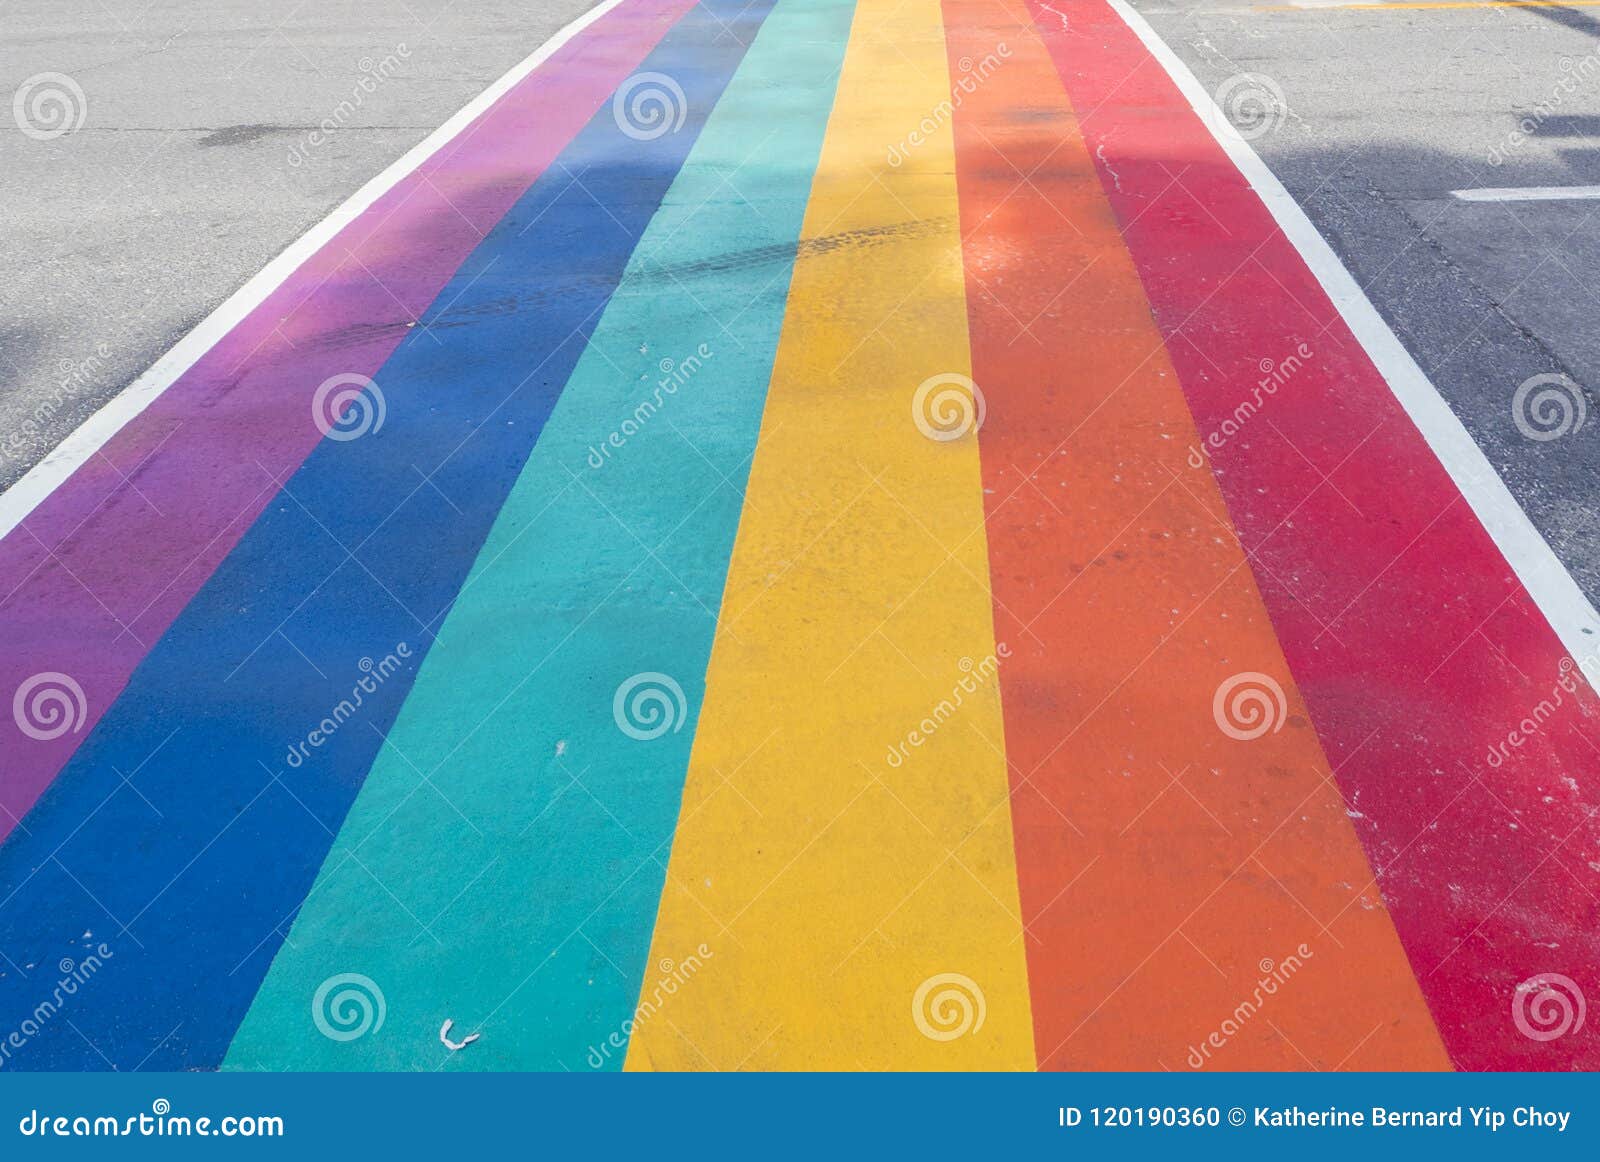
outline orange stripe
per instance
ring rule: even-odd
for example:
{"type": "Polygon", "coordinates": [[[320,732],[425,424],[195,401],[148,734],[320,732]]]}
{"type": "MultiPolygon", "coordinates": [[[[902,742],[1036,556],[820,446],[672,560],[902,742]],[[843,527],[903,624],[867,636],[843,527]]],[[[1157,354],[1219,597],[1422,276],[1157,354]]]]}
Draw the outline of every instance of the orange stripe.
{"type": "Polygon", "coordinates": [[[1000,673],[1036,1037],[1042,1068],[1447,1068],[1443,1049],[1376,889],[1344,905],[1371,876],[1209,469],[1186,462],[1199,439],[1137,276],[1056,73],[1019,0],[945,0],[949,55],[961,97],[954,124],[975,375],[989,406],[981,441],[997,636],[1015,651],[1000,673]],[[1247,742],[1226,735],[1212,715],[1212,692],[1235,674],[1267,674],[1284,692],[1277,730],[1247,742]]]}

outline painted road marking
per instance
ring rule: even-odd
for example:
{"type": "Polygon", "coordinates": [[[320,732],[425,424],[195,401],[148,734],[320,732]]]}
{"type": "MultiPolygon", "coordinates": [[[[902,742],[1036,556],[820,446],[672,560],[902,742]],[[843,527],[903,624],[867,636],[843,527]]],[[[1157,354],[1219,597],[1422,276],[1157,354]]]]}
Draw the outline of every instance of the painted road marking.
{"type": "MultiPolygon", "coordinates": [[[[1399,341],[1325,239],[1267,165],[1238,133],[1216,132],[1215,142],[1248,182],[1302,258],[1424,438],[1570,655],[1581,660],[1600,646],[1600,614],[1528,518],[1492,465],[1413,357],[1399,341]]],[[[1209,127],[1225,125],[1226,118],[1205,88],[1127,0],[1105,0],[1161,66],[1189,104],[1209,127]]]]}
{"type": "MultiPolygon", "coordinates": [[[[1551,601],[1552,584],[1572,585],[1563,571],[1528,569],[1530,551],[1548,552],[1499,483],[1459,425],[1297,207],[1245,144],[1227,132],[1209,97],[1123,0],[1110,0],[1115,16],[1088,2],[1074,4],[1072,31],[1055,34],[1058,67],[1080,107],[1096,107],[1083,126],[1134,255],[1199,428],[1228,435],[1210,456],[1292,670],[1383,887],[1384,897],[1451,1057],[1462,1068],[1593,1068],[1593,1042],[1574,1037],[1540,1044],[1520,1034],[1508,1011],[1520,982],[1543,971],[1580,972],[1600,955],[1589,890],[1565,869],[1600,857],[1591,820],[1600,803],[1591,777],[1595,744],[1585,737],[1600,705],[1570,660],[1596,665],[1573,609],[1551,601]],[[1268,405],[1239,428],[1240,386],[1255,379],[1260,358],[1303,334],[1316,353],[1268,405]],[[1154,51],[1175,82],[1142,86],[1135,106],[1103,99],[1154,51]],[[1513,745],[1507,739],[1545,701],[1540,728],[1513,745]],[[1570,658],[1550,625],[1571,630],[1570,658]],[[1187,167],[1181,188],[1171,178],[1175,163],[1187,167]],[[1507,569],[1506,554],[1521,554],[1518,572],[1507,569]]],[[[1351,884],[1345,910],[1360,907],[1364,884],[1351,884]]],[[[1313,906],[1319,926],[1340,917],[1313,906]]]]}
{"type": "MultiPolygon", "coordinates": [[[[434,241],[394,310],[350,266],[327,328],[308,271],[342,277],[338,241],[318,252],[0,543],[20,587],[0,612],[0,640],[84,659],[96,697],[66,768],[0,850],[0,947],[42,964],[101,932],[116,966],[28,1045],[30,1067],[323,1065],[629,1068],[1184,1065],[1201,1042],[1249,1064],[1443,1065],[1589,1067],[1592,1040],[1523,1038],[1508,1010],[1520,983],[1543,971],[1579,976],[1600,952],[1581,868],[1600,863],[1587,727],[1600,707],[1556,635],[1588,630],[1566,575],[1309,222],[1123,0],[1052,0],[1032,31],[1017,0],[942,0],[870,0],[856,13],[785,0],[771,29],[739,0],[637,0],[558,52],[578,87],[534,73],[438,155],[336,236],[376,253],[434,241]],[[357,440],[321,439],[300,377],[355,353],[381,386],[387,422],[357,440]],[[327,1038],[307,1002],[367,971],[383,977],[390,1019],[368,1042],[327,1038]],[[629,134],[609,97],[638,67],[657,74],[679,132],[629,134]],[[435,177],[489,238],[368,228],[417,207],[435,177]],[[634,403],[678,338],[717,322],[690,380],[642,418],[634,403]],[[1225,1029],[1247,984],[1299,961],[1262,1028],[1225,1029]],[[1230,732],[1220,698],[1253,680],[1265,729],[1230,732]],[[326,363],[250,354],[282,318],[326,363]],[[449,1059],[433,1031],[445,1015],[483,1039],[449,1059]],[[627,717],[640,682],[666,726],[627,717]],[[124,571],[133,606],[94,607],[124,571]],[[1282,379],[1241,411],[1266,358],[1282,379]]],[[[36,988],[0,974],[0,1028],[32,1014],[36,988]]],[[[25,767],[24,808],[71,745],[25,767]]]]}
{"type": "Polygon", "coordinates": [[[255,310],[308,261],[390,191],[440,153],[497,102],[585,30],[625,1],[605,0],[564,27],[466,105],[460,111],[361,188],[247,282],[116,397],[89,418],[42,461],[0,495],[0,539],[5,537],[59,486],[255,310]]]}
{"type": "Polygon", "coordinates": [[[1539,201],[1580,200],[1600,199],[1600,186],[1569,186],[1563,187],[1486,188],[1453,190],[1452,195],[1459,200],[1473,202],[1539,201]]]}
{"type": "MultiPolygon", "coordinates": [[[[426,654],[434,626],[450,607],[624,267],[771,3],[703,0],[673,26],[644,61],[644,71],[672,77],[684,96],[680,130],[644,139],[608,105],[600,110],[469,258],[425,318],[378,373],[388,413],[380,430],[319,444],[140,666],[115,704],[0,854],[0,946],[39,964],[87,930],[115,921],[131,938],[98,990],[79,994],[70,1028],[48,1030],[33,1046],[34,1060],[61,1068],[102,1068],[106,1061],[162,1068],[216,1067],[282,939],[282,925],[300,906],[426,654]],[[138,796],[123,789],[120,772],[136,772],[138,796]],[[285,751],[303,742],[298,765],[285,751]]],[[[0,1028],[15,1025],[37,1002],[35,985],[19,977],[0,981],[0,1028]]]]}
{"type": "Polygon", "coordinates": [[[671,969],[646,961],[750,457],[755,446],[799,233],[853,10],[849,0],[776,5],[650,226],[511,494],[314,886],[226,1058],[228,1068],[434,1068],[440,1049],[403,1031],[446,1009],[483,1038],[452,1069],[621,1069],[625,1040],[640,1002],[696,973],[696,948],[679,949],[671,969]],[[307,1036],[307,996],[350,963],[387,986],[389,1029],[352,1045],[307,1036]],[[665,674],[639,692],[682,690],[685,700],[659,738],[631,738],[614,719],[614,692],[641,671],[665,674]]]}
{"type": "Polygon", "coordinates": [[[130,674],[323,437],[312,417],[318,387],[336,375],[373,375],[429,311],[464,260],[644,58],[692,0],[631,0],[580,35],[541,51],[430,139],[432,152],[415,152],[364,191],[254,280],[82,430],[107,442],[92,451],[75,436],[50,464],[60,467],[88,457],[62,488],[44,468],[0,497],[10,534],[0,539],[0,690],[11,691],[38,673],[64,672],[83,688],[86,700],[79,729],[47,742],[25,739],[10,716],[0,715],[0,839],[23,816],[121,692],[130,674]]]}
{"type": "Polygon", "coordinates": [[[975,66],[954,117],[975,377],[988,393],[989,418],[980,433],[997,637],[1014,645],[1000,672],[1039,1066],[1048,1069],[1286,1069],[1338,1067],[1375,1010],[1387,1018],[1360,1061],[1410,1069],[1448,1068],[1448,1059],[1376,889],[1325,934],[1302,908],[1333,916],[1349,897],[1336,883],[1368,884],[1372,876],[1207,463],[1190,459],[1201,438],[1056,69],[1021,0],[945,0],[951,65],[983,60],[998,39],[1010,53],[984,80],[975,66]],[[1213,714],[1212,693],[1244,671],[1263,671],[1285,694],[1272,731],[1247,741],[1225,735],[1213,714]],[[1241,999],[1261,1003],[1263,983],[1273,994],[1261,1021],[1237,1018],[1241,999]],[[1220,1048],[1206,1040],[1231,1020],[1220,1048]]]}
{"type": "MultiPolygon", "coordinates": [[[[944,441],[923,435],[912,409],[920,383],[970,373],[951,128],[937,113],[951,99],[938,0],[861,0],[823,150],[737,539],[650,961],[678,959],[704,942],[716,956],[672,1001],[670,1021],[651,1021],[634,1033],[627,1068],[1031,1069],[1034,1059],[998,695],[977,444],[972,432],[944,441]],[[948,721],[939,707],[963,700],[948,721]]],[[[951,396],[947,418],[971,412],[951,396]]]]}

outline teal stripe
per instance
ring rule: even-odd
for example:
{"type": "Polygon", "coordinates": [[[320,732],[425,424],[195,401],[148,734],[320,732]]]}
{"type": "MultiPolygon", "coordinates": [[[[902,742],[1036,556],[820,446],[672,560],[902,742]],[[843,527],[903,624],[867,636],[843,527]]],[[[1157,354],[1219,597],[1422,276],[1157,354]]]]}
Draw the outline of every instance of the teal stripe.
{"type": "MultiPolygon", "coordinates": [[[[853,13],[852,0],[782,0],[762,28],[646,233],[500,515],[311,891],[227,1055],[226,1069],[617,1069],[641,987],[748,468],[754,450],[802,221],[853,13]],[[384,997],[383,1025],[347,1042],[319,1034],[312,1001],[329,978],[353,972],[371,979],[384,997]],[[684,710],[658,738],[631,738],[613,716],[618,687],[645,672],[668,676],[683,690],[684,710]],[[482,1040],[453,1054],[437,1038],[446,1017],[456,1039],[480,1031],[482,1040]]],[[[648,699],[629,723],[634,734],[651,734],[648,699]]],[[[635,693],[666,686],[650,678],[635,693]]]]}

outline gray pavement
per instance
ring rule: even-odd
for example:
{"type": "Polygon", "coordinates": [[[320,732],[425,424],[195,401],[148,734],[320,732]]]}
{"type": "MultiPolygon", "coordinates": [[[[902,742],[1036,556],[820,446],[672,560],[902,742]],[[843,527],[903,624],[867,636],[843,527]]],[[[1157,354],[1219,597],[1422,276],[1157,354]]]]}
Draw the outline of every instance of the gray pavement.
{"type": "Polygon", "coordinates": [[[0,0],[0,205],[5,208],[0,259],[0,489],[17,478],[296,238],[596,0],[150,0],[0,0]],[[291,152],[372,73],[386,74],[332,138],[291,163],[291,152]],[[18,89],[45,72],[65,75],[82,95],[49,78],[26,90],[25,118],[36,132],[49,133],[62,109],[81,128],[44,141],[23,131],[12,114],[18,89]]]}
{"type": "Polygon", "coordinates": [[[1256,7],[1201,2],[1133,2],[1212,93],[1240,73],[1268,76],[1282,93],[1281,120],[1251,143],[1317,225],[1487,454],[1525,510],[1591,598],[1600,601],[1600,201],[1464,202],[1451,195],[1460,188],[1600,185],[1600,9],[1549,7],[1418,8],[1256,7]],[[1584,392],[1572,405],[1588,412],[1582,426],[1560,435],[1561,414],[1549,409],[1550,424],[1517,426],[1514,404],[1519,385],[1539,374],[1564,374],[1584,392]]]}
{"type": "MultiPolygon", "coordinates": [[[[592,2],[588,0],[343,0],[337,4],[103,0],[0,0],[0,93],[9,99],[27,79],[49,71],[70,77],[82,92],[83,127],[45,142],[0,122],[0,202],[8,211],[0,263],[0,487],[7,486],[295,238],[592,2]],[[399,63],[332,140],[290,162],[305,133],[349,97],[369,66],[390,57],[399,63]]],[[[1600,9],[1549,7],[1417,8],[1257,7],[1192,0],[1135,0],[1158,31],[1213,92],[1239,73],[1264,74],[1282,92],[1285,117],[1253,145],[1308,212],[1443,393],[1588,595],[1600,604],[1600,405],[1600,201],[1466,203],[1450,196],[1457,188],[1600,184],[1600,9]],[[1562,373],[1583,388],[1584,426],[1553,439],[1529,439],[1515,421],[1517,386],[1541,373],[1562,373]]]]}

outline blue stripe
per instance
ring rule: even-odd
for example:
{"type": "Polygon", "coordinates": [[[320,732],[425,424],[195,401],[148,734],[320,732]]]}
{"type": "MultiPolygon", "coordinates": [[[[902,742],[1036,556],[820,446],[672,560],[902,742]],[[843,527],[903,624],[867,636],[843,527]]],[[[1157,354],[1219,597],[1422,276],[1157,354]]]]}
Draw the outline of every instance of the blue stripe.
{"type": "Polygon", "coordinates": [[[853,0],[780,5],[764,26],[655,218],[508,501],[304,907],[229,1051],[226,1069],[618,1069],[640,1004],[661,1002],[660,966],[647,961],[728,567],[780,333],[804,215],[853,15],[853,0]],[[385,996],[385,1025],[343,1042],[319,1035],[311,1004],[324,981],[357,971],[385,996]],[[664,674],[635,688],[666,693],[659,731],[624,732],[614,717],[615,691],[641,671],[664,674]],[[449,1016],[457,1038],[482,1033],[469,1052],[450,1053],[432,1035],[449,1016]],[[449,801],[416,784],[424,770],[449,801]]]}
{"type": "Polygon", "coordinates": [[[646,141],[622,132],[609,102],[486,239],[375,378],[387,409],[382,427],[354,440],[321,443],[133,675],[127,689],[0,852],[0,952],[0,1028],[35,1027],[11,1064],[28,1069],[183,1069],[218,1065],[409,689],[424,656],[634,249],[773,1],[703,0],[669,32],[639,70],[667,74],[684,92],[685,120],[677,130],[646,141]],[[64,957],[79,960],[104,942],[107,954],[94,977],[68,997],[58,1018],[39,1023],[33,1015],[64,957]],[[285,760],[296,743],[305,756],[296,767],[285,760]]]}

